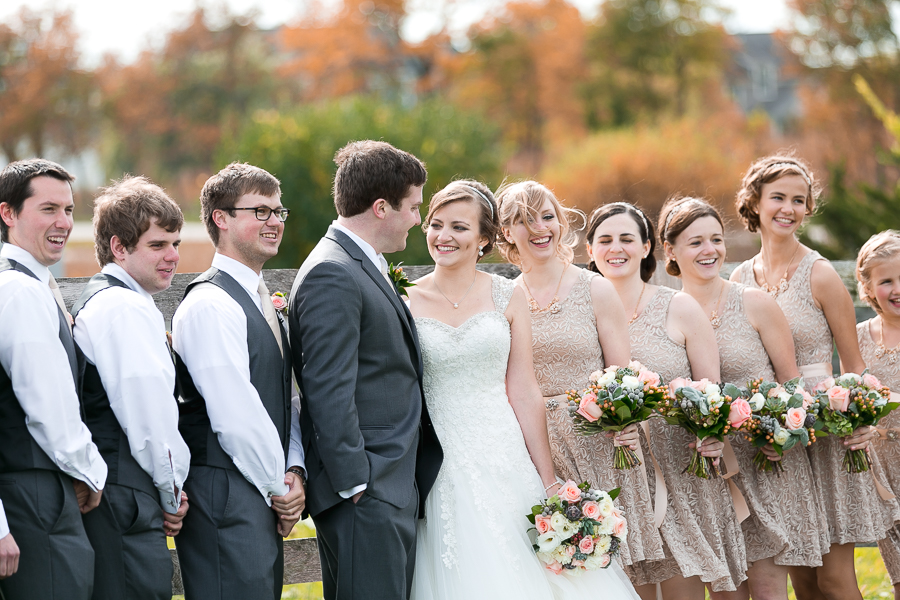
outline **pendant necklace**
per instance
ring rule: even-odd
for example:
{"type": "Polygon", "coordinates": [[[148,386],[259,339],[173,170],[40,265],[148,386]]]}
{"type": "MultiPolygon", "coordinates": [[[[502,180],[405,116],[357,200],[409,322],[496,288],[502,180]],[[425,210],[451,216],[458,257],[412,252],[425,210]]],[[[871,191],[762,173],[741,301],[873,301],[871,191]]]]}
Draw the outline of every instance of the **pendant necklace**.
{"type": "Polygon", "coordinates": [[[765,267],[763,263],[763,272],[764,282],[762,286],[763,290],[768,293],[774,298],[787,290],[789,286],[788,273],[793,262],[800,248],[801,244],[798,242],[794,252],[786,268],[782,277],[777,285],[770,286],[768,283],[768,278],[765,267]]]}
{"type": "Polygon", "coordinates": [[[637,301],[633,314],[631,318],[628,322],[629,325],[633,323],[638,317],[638,312],[640,305],[642,297],[646,288],[646,282],[642,282],[642,288],[637,301]]]}
{"type": "Polygon", "coordinates": [[[459,309],[459,303],[461,303],[472,289],[477,278],[477,269],[475,275],[472,282],[466,292],[458,302],[454,302],[449,299],[440,289],[437,284],[436,278],[433,280],[435,287],[442,296],[451,304],[452,304],[454,309],[459,309]]]}
{"type": "Polygon", "coordinates": [[[562,280],[566,271],[566,267],[564,266],[553,298],[547,306],[542,308],[536,301],[528,286],[524,273],[522,276],[522,280],[528,293],[529,299],[528,298],[529,309],[531,313],[535,313],[550,312],[552,315],[558,313],[560,308],[559,305],[560,300],[558,295],[562,280]]]}
{"type": "Polygon", "coordinates": [[[723,279],[722,282],[720,292],[712,311],[709,317],[710,322],[713,328],[716,329],[721,325],[721,319],[718,313],[718,309],[721,302],[722,298],[726,285],[725,281],[723,279]]]}

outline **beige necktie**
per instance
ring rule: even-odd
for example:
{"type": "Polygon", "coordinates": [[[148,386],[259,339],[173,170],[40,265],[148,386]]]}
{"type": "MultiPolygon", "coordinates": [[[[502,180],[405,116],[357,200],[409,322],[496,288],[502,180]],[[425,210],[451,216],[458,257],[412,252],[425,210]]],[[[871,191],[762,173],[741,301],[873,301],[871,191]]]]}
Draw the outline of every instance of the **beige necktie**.
{"type": "Polygon", "coordinates": [[[274,335],[280,351],[283,357],[284,351],[282,344],[281,329],[279,324],[277,315],[268,289],[263,279],[259,279],[258,291],[260,298],[264,316],[274,335]]]}
{"type": "Polygon", "coordinates": [[[388,265],[386,261],[383,256],[379,256],[380,262],[380,270],[383,276],[388,283],[390,287],[394,287],[394,283],[389,274],[388,273],[388,265]]]}
{"type": "Polygon", "coordinates": [[[62,312],[66,318],[70,331],[72,328],[72,319],[71,315],[68,311],[57,283],[53,275],[50,273],[48,284],[55,299],[62,312]]]}

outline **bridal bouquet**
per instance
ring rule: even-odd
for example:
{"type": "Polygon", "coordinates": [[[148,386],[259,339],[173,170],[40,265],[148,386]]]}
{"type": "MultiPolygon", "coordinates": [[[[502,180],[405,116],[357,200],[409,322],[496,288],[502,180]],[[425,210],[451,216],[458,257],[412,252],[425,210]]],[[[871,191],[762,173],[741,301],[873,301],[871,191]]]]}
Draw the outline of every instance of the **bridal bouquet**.
{"type": "Polygon", "coordinates": [[[612,559],[618,554],[620,545],[627,535],[627,522],[613,502],[620,492],[618,488],[608,492],[592,489],[587,481],[579,485],[569,479],[559,490],[556,495],[534,506],[531,513],[525,516],[535,526],[528,529],[535,532],[532,538],[534,548],[538,557],[547,569],[557,574],[565,572],[573,574],[608,567],[612,559]]]}
{"type": "MultiPolygon", "coordinates": [[[[753,413],[743,429],[753,445],[758,448],[771,444],[775,451],[779,456],[796,445],[807,446],[815,441],[815,426],[818,412],[818,401],[802,387],[802,380],[798,377],[780,385],[776,382],[765,381],[761,379],[751,381],[748,389],[741,389],[742,396],[746,397],[753,413]]],[[[761,472],[773,472],[780,476],[784,469],[780,461],[770,461],[760,449],[753,458],[754,463],[761,472]]]]}
{"type": "MultiPolygon", "coordinates": [[[[866,370],[862,375],[847,373],[837,378],[828,378],[817,386],[817,398],[821,405],[821,410],[815,426],[822,436],[832,434],[840,437],[849,437],[857,427],[876,425],[880,419],[900,405],[896,402],[889,402],[890,390],[866,370]]],[[[866,450],[847,450],[843,460],[843,465],[847,472],[854,473],[868,471],[871,466],[866,450]]]]}
{"type": "MultiPolygon", "coordinates": [[[[611,366],[591,374],[589,387],[581,392],[574,390],[567,392],[570,413],[573,417],[575,430],[582,435],[591,435],[602,432],[620,432],[630,425],[643,421],[650,417],[657,405],[666,395],[666,387],[660,385],[660,376],[633,360],[627,367],[611,366]]],[[[630,469],[642,463],[635,452],[626,446],[615,446],[614,467],[618,469],[630,469]]]]}
{"type": "Polygon", "coordinates": [[[697,437],[697,443],[690,460],[684,471],[705,479],[719,475],[714,459],[701,456],[698,450],[703,440],[710,437],[723,441],[725,436],[743,428],[752,413],[748,401],[741,396],[741,390],[732,384],[725,384],[724,388],[705,379],[694,381],[679,377],[668,384],[668,394],[657,406],[657,413],[669,423],[681,426],[697,437]]]}

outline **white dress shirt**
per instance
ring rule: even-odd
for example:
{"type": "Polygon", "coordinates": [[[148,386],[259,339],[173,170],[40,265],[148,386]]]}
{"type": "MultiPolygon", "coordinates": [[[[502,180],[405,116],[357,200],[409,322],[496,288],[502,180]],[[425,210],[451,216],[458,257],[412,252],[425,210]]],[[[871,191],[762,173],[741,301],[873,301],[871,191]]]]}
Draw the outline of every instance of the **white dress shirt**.
{"type": "MultiPolygon", "coordinates": [[[[344,233],[359,247],[381,273],[387,273],[388,264],[382,253],[377,253],[371,245],[356,234],[336,220],[332,222],[332,226],[344,233]]],[[[347,499],[367,489],[367,484],[363,483],[347,490],[342,490],[338,492],[341,497],[347,499]]]]}
{"type": "Polygon", "coordinates": [[[14,270],[3,272],[0,276],[0,363],[11,379],[14,392],[26,416],[26,426],[34,440],[63,472],[86,483],[94,491],[102,489],[107,478],[107,467],[91,438],[90,432],[80,418],[80,407],[67,354],[59,338],[59,309],[48,285],[50,274],[48,268],[38,263],[26,250],[5,242],[0,249],[0,256],[20,263],[37,276],[38,280],[14,270]]]}
{"type": "MultiPolygon", "coordinates": [[[[175,350],[184,362],[198,391],[204,397],[211,426],[222,448],[233,460],[238,470],[257,488],[270,505],[272,496],[281,496],[289,491],[283,480],[286,469],[283,448],[277,431],[250,379],[246,316],[240,305],[218,286],[204,285],[192,291],[179,306],[173,318],[173,341],[175,350]]],[[[236,260],[216,253],[211,265],[233,277],[247,293],[263,314],[257,290],[261,275],[236,260]]],[[[305,467],[299,427],[299,402],[292,401],[288,466],[305,467]]]]}
{"type": "Polygon", "coordinates": [[[5,538],[10,532],[7,520],[3,506],[2,501],[0,499],[0,539],[5,538]]]}
{"type": "Polygon", "coordinates": [[[190,453],[178,430],[178,405],[173,395],[175,384],[175,368],[168,350],[164,317],[149,294],[119,265],[110,262],[100,272],[117,278],[133,291],[114,286],[97,293],[76,316],[74,331],[75,340],[89,362],[96,366],[111,408],[127,437],[131,454],[137,462],[151,477],[159,493],[161,505],[166,512],[173,514],[178,511],[181,490],[189,469],[190,453]]]}

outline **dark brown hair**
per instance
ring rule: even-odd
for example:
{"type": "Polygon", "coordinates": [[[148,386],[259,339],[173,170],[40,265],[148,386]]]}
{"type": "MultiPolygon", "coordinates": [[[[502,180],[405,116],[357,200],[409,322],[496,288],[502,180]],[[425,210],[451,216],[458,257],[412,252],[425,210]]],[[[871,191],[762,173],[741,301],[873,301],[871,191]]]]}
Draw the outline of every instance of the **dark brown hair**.
{"type": "Polygon", "coordinates": [[[258,194],[266,197],[281,196],[280,181],[263,169],[244,163],[235,163],[230,164],[208,179],[202,189],[200,197],[201,205],[201,218],[214,245],[218,246],[219,236],[219,229],[213,218],[214,210],[222,210],[228,212],[233,218],[236,214],[232,209],[242,196],[249,194],[258,194]]]}
{"type": "MultiPolygon", "coordinates": [[[[648,282],[655,271],[657,264],[655,253],[657,244],[656,231],[647,215],[639,208],[629,203],[621,202],[614,202],[597,208],[591,214],[588,222],[586,238],[587,245],[592,245],[596,231],[600,224],[611,217],[622,214],[627,214],[637,224],[642,243],[650,242],[649,254],[640,261],[640,276],[643,281],[648,282]]],[[[591,271],[600,272],[592,258],[588,266],[591,271]]]]}
{"type": "Polygon", "coordinates": [[[427,178],[427,172],[423,163],[410,153],[400,150],[385,142],[365,140],[352,142],[340,149],[335,155],[334,161],[338,166],[334,181],[334,202],[338,215],[347,218],[364,213],[378,199],[385,199],[395,211],[400,209],[403,198],[407,196],[411,187],[424,185],[427,178]]]}
{"type": "MultiPolygon", "coordinates": [[[[718,221],[724,232],[724,222],[718,211],[707,200],[691,197],[682,197],[676,196],[668,199],[663,206],[659,219],[660,229],[659,236],[661,242],[667,242],[673,246],[678,236],[695,221],[704,217],[713,217],[718,221]]],[[[677,277],[682,274],[676,260],[667,258],[665,268],[667,273],[677,277]]]]}
{"type": "MultiPolygon", "coordinates": [[[[455,180],[434,195],[429,204],[427,214],[422,224],[422,229],[427,233],[428,226],[435,212],[450,203],[463,201],[475,204],[479,210],[479,234],[487,238],[488,242],[482,249],[484,256],[488,255],[493,249],[500,230],[497,205],[493,195],[489,188],[482,183],[472,180],[455,180]]],[[[477,257],[480,262],[482,257],[477,257]]]]}
{"type": "Polygon", "coordinates": [[[757,232],[760,224],[758,206],[761,198],[762,186],[789,175],[798,175],[806,181],[808,187],[805,215],[810,216],[814,214],[816,209],[816,201],[821,191],[812,170],[806,162],[794,156],[790,153],[782,153],[768,156],[755,161],[744,176],[741,183],[741,187],[736,196],[735,206],[741,220],[748,231],[757,232]]]}
{"type": "Polygon", "coordinates": [[[101,190],[101,194],[94,200],[94,220],[95,256],[101,267],[114,261],[114,256],[111,250],[111,237],[117,236],[128,252],[133,252],[140,238],[150,227],[153,221],[168,232],[180,231],[184,222],[183,214],[177,203],[168,196],[163,189],[144,177],[126,177],[101,190]]]}
{"type": "MultiPolygon", "coordinates": [[[[19,215],[26,200],[35,193],[31,183],[34,178],[44,176],[53,178],[68,183],[69,187],[76,178],[60,165],[54,162],[43,159],[33,158],[9,163],[0,173],[0,203],[6,203],[14,215],[19,215]]],[[[0,218],[0,241],[8,243],[8,225],[0,218]]]]}

